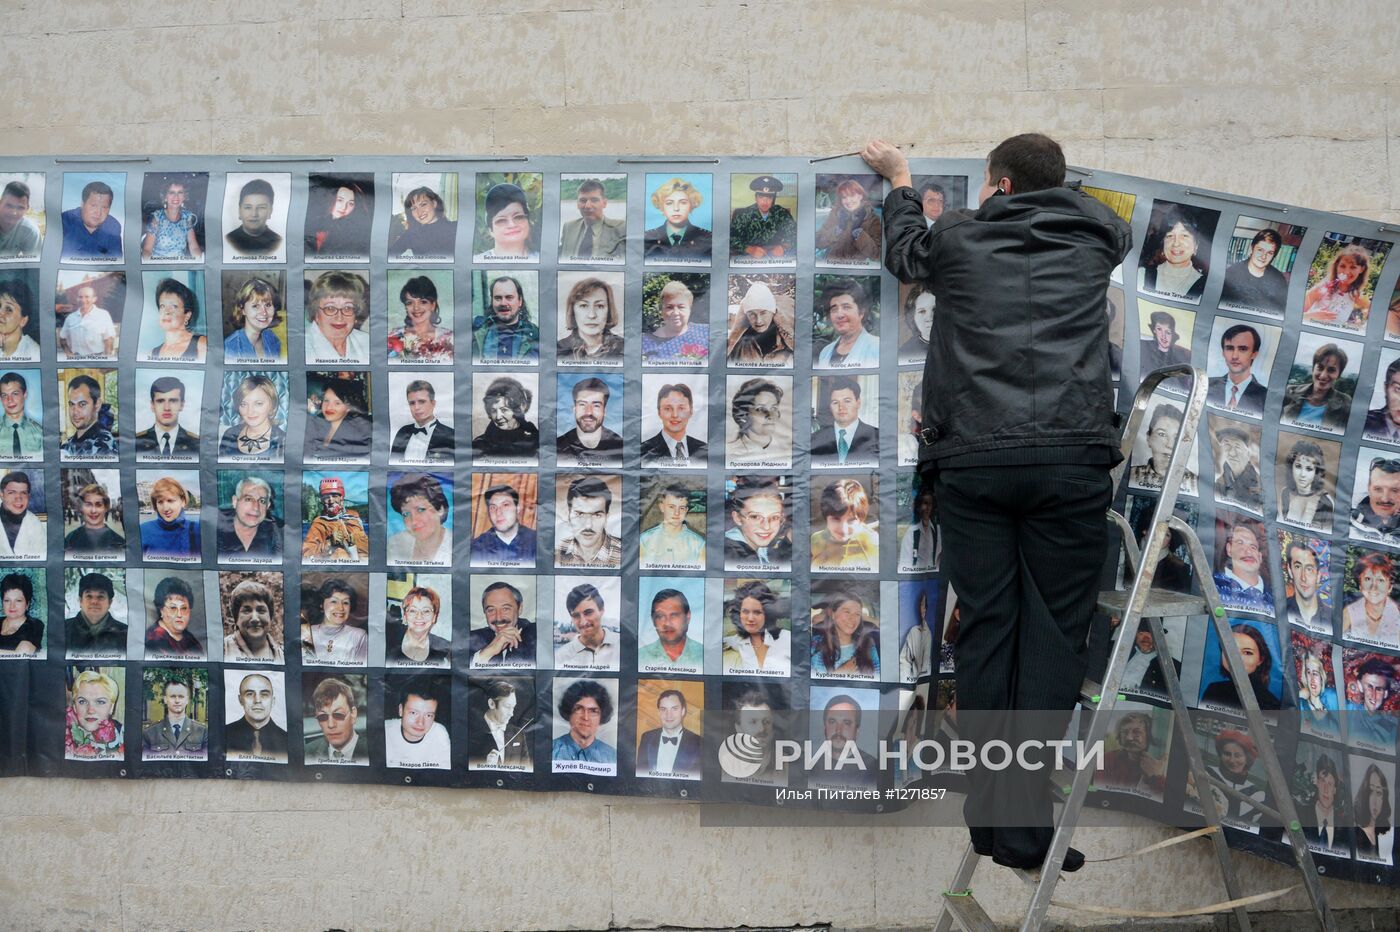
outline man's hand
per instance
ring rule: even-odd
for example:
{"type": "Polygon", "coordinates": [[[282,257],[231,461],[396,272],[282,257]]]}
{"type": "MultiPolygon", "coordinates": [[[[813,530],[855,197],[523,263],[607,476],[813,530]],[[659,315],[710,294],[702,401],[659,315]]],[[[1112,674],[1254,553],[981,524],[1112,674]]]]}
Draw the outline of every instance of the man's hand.
{"type": "Polygon", "coordinates": [[[768,254],[764,247],[756,245],[751,245],[744,248],[747,255],[753,258],[758,259],[766,258],[768,254]]]}
{"type": "Polygon", "coordinates": [[[478,662],[484,662],[497,656],[507,649],[514,650],[519,648],[521,640],[521,630],[517,627],[510,627],[499,630],[491,642],[478,652],[478,662]]]}
{"type": "Polygon", "coordinates": [[[907,160],[898,148],[880,139],[873,139],[859,153],[863,160],[874,170],[890,182],[893,187],[912,187],[912,181],[907,160]]]}

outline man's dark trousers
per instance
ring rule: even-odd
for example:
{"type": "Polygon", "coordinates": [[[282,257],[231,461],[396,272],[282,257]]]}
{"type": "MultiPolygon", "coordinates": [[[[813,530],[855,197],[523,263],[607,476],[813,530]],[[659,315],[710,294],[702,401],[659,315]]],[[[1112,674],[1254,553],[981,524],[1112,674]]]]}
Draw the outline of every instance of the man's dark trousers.
{"type": "MultiPolygon", "coordinates": [[[[943,542],[945,580],[957,596],[961,621],[954,653],[957,710],[1062,710],[1066,725],[1088,667],[1087,639],[1109,540],[1106,518],[1112,492],[1109,467],[1101,465],[1015,465],[938,469],[934,477],[943,542]]],[[[1042,862],[1053,834],[1048,772],[972,770],[964,813],[975,843],[1001,860],[1023,867],[1042,862]]],[[[960,718],[961,736],[980,743],[990,738],[1051,740],[1063,737],[1063,732],[1030,734],[1007,715],[1010,733],[990,734],[998,726],[987,717],[960,718]]]]}

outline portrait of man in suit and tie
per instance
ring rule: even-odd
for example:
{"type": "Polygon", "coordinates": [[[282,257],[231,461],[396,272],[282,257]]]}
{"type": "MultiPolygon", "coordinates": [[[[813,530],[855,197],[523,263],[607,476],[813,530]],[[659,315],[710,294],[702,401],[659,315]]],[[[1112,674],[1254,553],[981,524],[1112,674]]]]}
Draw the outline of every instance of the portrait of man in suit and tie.
{"type": "Polygon", "coordinates": [[[164,710],[161,718],[147,724],[142,733],[142,759],[146,761],[171,759],[194,761],[207,760],[208,730],[206,723],[196,720],[195,715],[204,715],[203,691],[203,671],[179,669],[147,670],[148,680],[154,677],[160,685],[156,693],[164,710]],[[200,681],[200,701],[191,707],[193,695],[190,678],[200,681]]]}
{"type": "MultiPolygon", "coordinates": [[[[391,440],[390,463],[451,463],[454,458],[455,434],[453,428],[439,419],[437,392],[433,382],[424,378],[414,378],[403,388],[405,401],[402,409],[396,406],[391,419],[398,420],[398,415],[406,410],[411,420],[398,428],[391,440]]],[[[451,414],[451,375],[440,375],[435,378],[447,380],[446,413],[451,414]]],[[[397,398],[395,380],[391,374],[391,398],[397,398]]]]}
{"type": "Polygon", "coordinates": [[[655,422],[659,421],[659,429],[642,441],[641,449],[642,466],[653,468],[684,469],[705,469],[708,449],[703,436],[706,432],[707,419],[708,377],[694,374],[685,381],[668,381],[666,376],[644,376],[643,397],[656,397],[656,420],[643,416],[643,433],[644,437],[655,422]]]}
{"type": "Polygon", "coordinates": [[[637,777],[700,780],[702,743],[701,735],[685,726],[690,707],[683,692],[678,688],[662,689],[656,700],[656,716],[660,726],[641,733],[637,751],[637,777]]]}
{"type": "Polygon", "coordinates": [[[469,683],[469,717],[467,744],[468,768],[474,770],[530,771],[532,767],[533,725],[536,719],[533,682],[525,679],[484,679],[470,678],[469,683]]]}
{"type": "Polygon", "coordinates": [[[570,262],[621,263],[625,258],[626,230],[626,201],[627,175],[586,176],[562,175],[560,183],[560,208],[561,214],[559,255],[562,261],[570,262]],[[609,184],[621,192],[620,200],[610,201],[607,192],[609,184]],[[572,198],[577,217],[571,218],[568,203],[572,198]]]}
{"type": "Polygon", "coordinates": [[[877,381],[875,377],[839,376],[813,379],[813,411],[825,425],[812,434],[811,456],[813,469],[852,466],[877,467],[879,460],[879,429],[861,416],[864,410],[867,417],[878,417],[877,381]]]}
{"type": "Polygon", "coordinates": [[[360,704],[356,692],[367,696],[365,675],[347,675],[303,674],[303,696],[311,696],[303,713],[308,720],[302,731],[308,736],[303,750],[306,765],[336,765],[369,766],[369,748],[365,734],[368,722],[360,726],[360,704]]]}
{"type": "Polygon", "coordinates": [[[1218,338],[1219,354],[1212,352],[1210,356],[1211,376],[1208,381],[1207,404],[1213,407],[1256,418],[1261,417],[1267,397],[1267,385],[1258,377],[1262,373],[1267,380],[1280,328],[1232,322],[1225,317],[1216,321],[1216,330],[1224,329],[1218,338]],[[1267,333],[1269,338],[1267,350],[1263,333],[1267,333]]]}
{"type": "MultiPolygon", "coordinates": [[[[149,427],[136,433],[135,438],[138,460],[162,460],[195,461],[199,456],[199,435],[184,428],[181,423],[181,416],[186,404],[186,385],[180,378],[168,375],[155,378],[150,384],[149,401],[154,423],[149,427]]],[[[192,411],[196,420],[200,406],[198,399],[193,399],[192,411]]]]}

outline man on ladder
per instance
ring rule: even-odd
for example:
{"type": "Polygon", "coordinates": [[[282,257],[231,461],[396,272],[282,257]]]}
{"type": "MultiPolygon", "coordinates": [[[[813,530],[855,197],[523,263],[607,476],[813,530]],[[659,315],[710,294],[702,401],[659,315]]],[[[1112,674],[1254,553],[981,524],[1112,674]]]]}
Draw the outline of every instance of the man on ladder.
{"type": "MultiPolygon", "coordinates": [[[[1110,470],[1122,459],[1113,405],[1105,295],[1111,273],[1132,245],[1129,225],[1096,199],[1065,186],[1065,161],[1059,144],[1042,134],[1024,134],[1007,139],[990,152],[978,210],[948,210],[928,227],[904,155],[882,140],[868,143],[861,157],[894,186],[884,204],[887,269],[905,283],[922,282],[936,295],[936,314],[923,376],[920,481],[936,489],[943,540],[945,579],[958,597],[962,623],[954,652],[958,710],[1060,710],[1067,721],[1089,665],[1085,643],[1107,551],[1106,512],[1112,497],[1110,470]]],[[[1046,776],[1013,769],[972,771],[964,813],[976,851],[1007,867],[1031,869],[1043,863],[1053,838],[1052,804],[1046,776]]],[[[961,734],[979,744],[996,737],[986,717],[961,734]]],[[[1063,869],[1074,870],[1083,864],[1082,854],[1070,848],[1063,869]]],[[[1062,738],[1021,732],[1016,737],[1062,738]]]]}

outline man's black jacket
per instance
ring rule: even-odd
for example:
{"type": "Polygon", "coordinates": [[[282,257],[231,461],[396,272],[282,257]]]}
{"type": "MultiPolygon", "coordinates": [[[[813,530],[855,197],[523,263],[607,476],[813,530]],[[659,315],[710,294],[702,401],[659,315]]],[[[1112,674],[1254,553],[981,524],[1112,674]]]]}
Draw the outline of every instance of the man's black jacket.
{"type": "Polygon", "coordinates": [[[1106,292],[1111,270],[1123,260],[1131,245],[1131,228],[1105,205],[1080,191],[1064,187],[990,198],[979,210],[948,210],[928,229],[916,191],[901,186],[885,200],[886,268],[903,282],[925,282],[936,295],[937,307],[923,379],[922,424],[932,441],[920,446],[920,467],[1062,462],[1056,455],[1089,447],[1105,448],[1102,462],[1116,461],[1119,442],[1113,411],[1106,292]]]}

